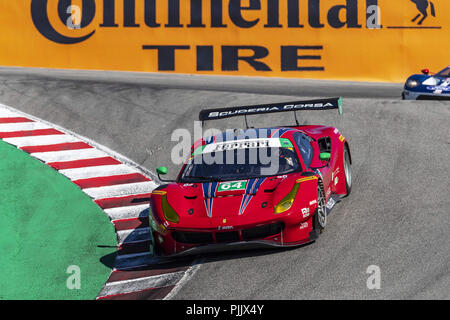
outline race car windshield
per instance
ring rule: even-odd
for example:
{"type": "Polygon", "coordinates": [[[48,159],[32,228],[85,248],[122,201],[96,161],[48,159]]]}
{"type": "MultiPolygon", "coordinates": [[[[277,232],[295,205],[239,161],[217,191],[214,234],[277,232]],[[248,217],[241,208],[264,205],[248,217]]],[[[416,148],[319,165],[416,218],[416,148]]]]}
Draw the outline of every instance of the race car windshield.
{"type": "Polygon", "coordinates": [[[447,68],[446,68],[435,75],[435,76],[440,77],[450,77],[450,67],[449,67],[447,68]]]}
{"type": "Polygon", "coordinates": [[[222,181],[254,178],[281,175],[299,171],[302,169],[295,151],[291,148],[268,147],[264,148],[238,149],[208,153],[198,154],[188,162],[182,174],[180,182],[222,181]]]}

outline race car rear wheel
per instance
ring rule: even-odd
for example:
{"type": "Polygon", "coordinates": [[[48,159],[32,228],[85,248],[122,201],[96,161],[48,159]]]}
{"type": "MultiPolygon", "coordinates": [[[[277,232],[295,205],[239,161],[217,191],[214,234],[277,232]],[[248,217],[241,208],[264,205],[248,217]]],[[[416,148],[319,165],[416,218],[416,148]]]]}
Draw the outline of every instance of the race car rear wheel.
{"type": "Polygon", "coordinates": [[[318,206],[315,213],[314,218],[314,229],[320,231],[318,232],[323,232],[326,226],[327,222],[327,214],[325,197],[324,193],[320,184],[318,184],[317,191],[317,200],[318,206]]]}
{"type": "Polygon", "coordinates": [[[351,193],[352,181],[351,165],[349,152],[347,146],[345,146],[344,149],[344,166],[345,180],[345,184],[347,192],[346,196],[347,196],[351,193]]]}

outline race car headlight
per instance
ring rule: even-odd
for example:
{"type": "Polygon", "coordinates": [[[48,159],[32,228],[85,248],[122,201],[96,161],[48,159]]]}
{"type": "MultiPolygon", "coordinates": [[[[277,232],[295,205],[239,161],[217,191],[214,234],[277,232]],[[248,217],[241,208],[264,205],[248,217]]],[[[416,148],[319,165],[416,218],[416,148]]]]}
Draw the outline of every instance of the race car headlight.
{"type": "Polygon", "coordinates": [[[164,216],[166,220],[170,222],[177,223],[179,222],[179,217],[177,213],[175,211],[169,204],[167,200],[167,196],[165,195],[164,194],[161,198],[161,204],[164,216]]]}
{"type": "Polygon", "coordinates": [[[277,214],[283,213],[291,208],[293,204],[299,189],[299,183],[296,183],[290,192],[274,207],[274,213],[277,214]]]}
{"type": "Polygon", "coordinates": [[[420,84],[415,80],[408,80],[406,84],[407,87],[412,88],[416,87],[420,84]]]}

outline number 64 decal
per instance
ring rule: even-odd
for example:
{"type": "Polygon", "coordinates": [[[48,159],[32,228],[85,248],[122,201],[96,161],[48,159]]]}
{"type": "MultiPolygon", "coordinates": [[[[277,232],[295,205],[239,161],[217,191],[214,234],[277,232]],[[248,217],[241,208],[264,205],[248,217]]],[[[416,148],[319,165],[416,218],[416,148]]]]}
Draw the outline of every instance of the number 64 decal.
{"type": "Polygon", "coordinates": [[[232,181],[228,182],[223,182],[219,183],[218,190],[219,191],[217,192],[226,191],[245,190],[247,183],[247,181],[232,181]]]}

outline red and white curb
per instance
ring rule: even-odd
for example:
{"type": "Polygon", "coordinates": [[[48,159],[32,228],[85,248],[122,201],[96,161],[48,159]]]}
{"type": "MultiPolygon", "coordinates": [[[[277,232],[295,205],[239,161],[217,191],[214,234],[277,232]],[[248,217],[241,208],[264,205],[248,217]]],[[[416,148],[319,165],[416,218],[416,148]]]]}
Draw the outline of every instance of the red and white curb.
{"type": "Polygon", "coordinates": [[[174,295],[180,285],[196,271],[197,267],[192,267],[189,261],[163,262],[152,254],[150,248],[152,241],[149,224],[149,205],[151,193],[158,185],[152,180],[153,174],[125,157],[84,137],[78,135],[67,130],[7,106],[0,104],[0,139],[26,152],[53,168],[73,182],[99,206],[110,219],[116,230],[118,244],[115,265],[107,282],[96,299],[167,299],[174,295]]]}

